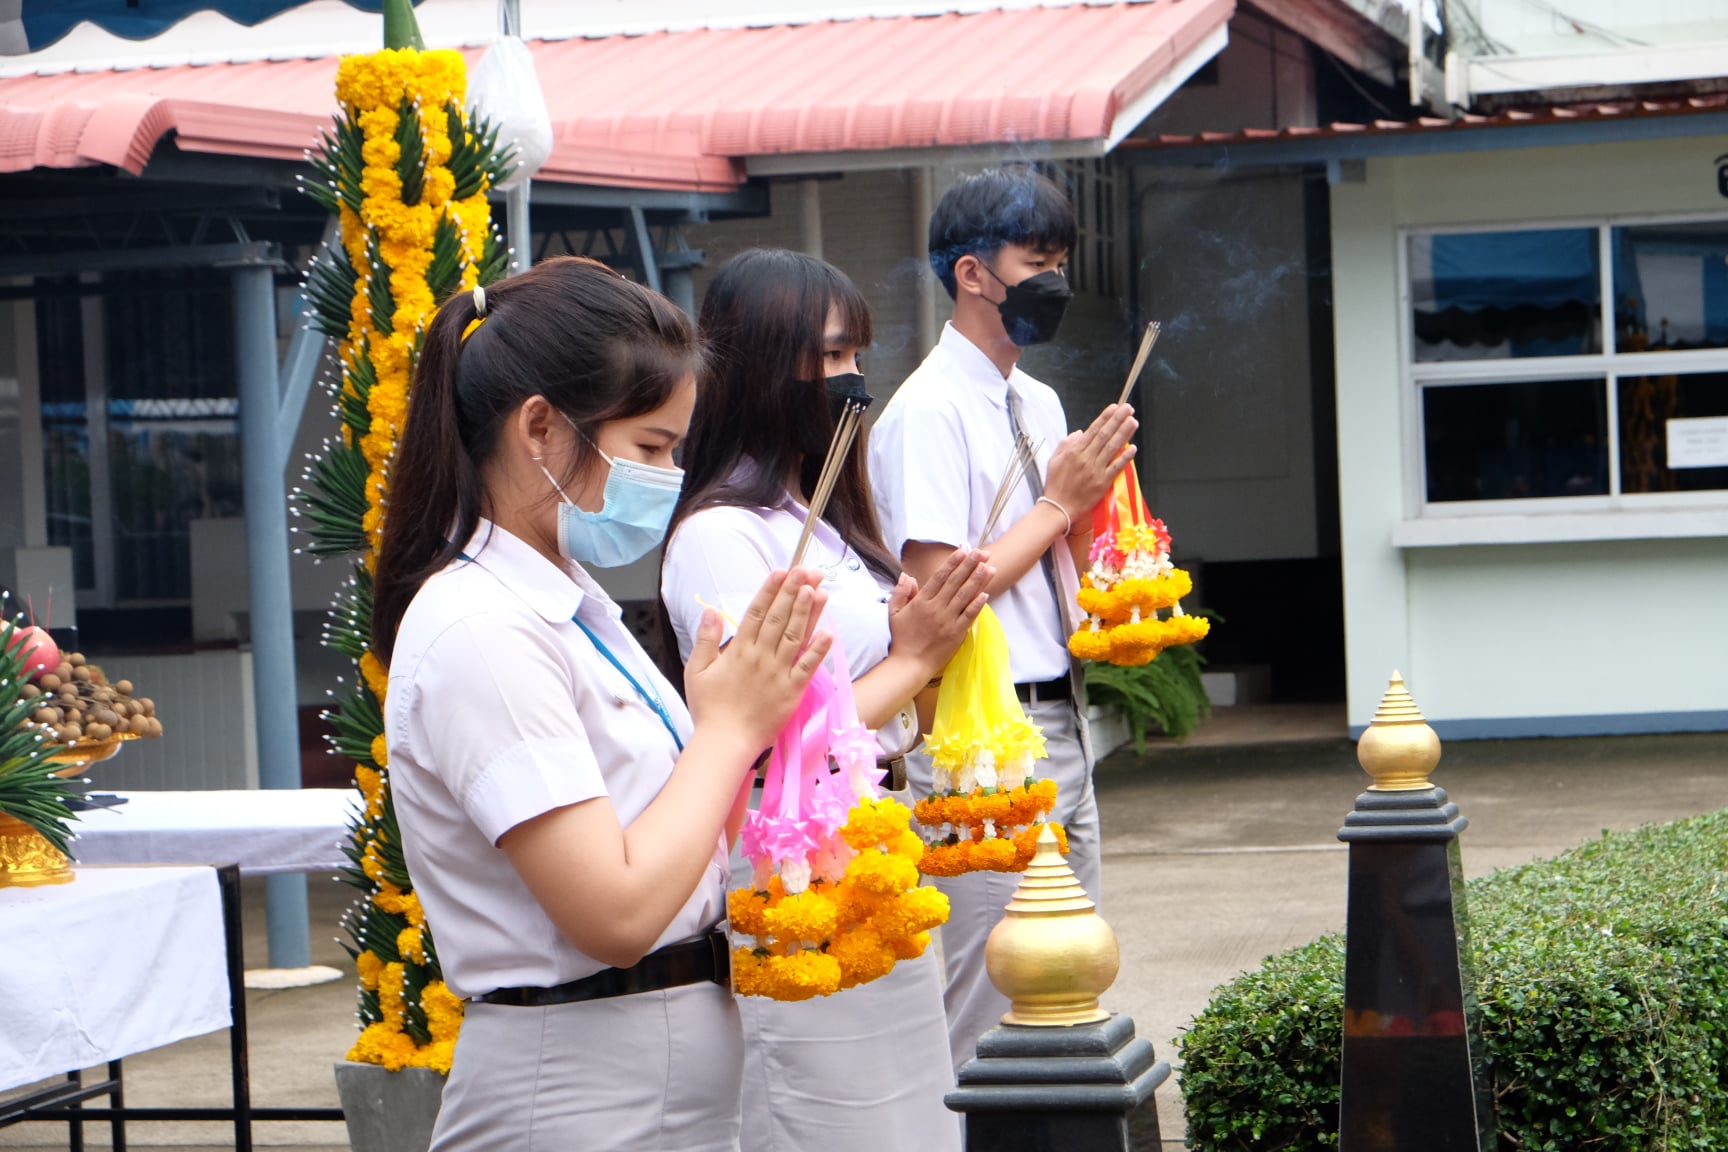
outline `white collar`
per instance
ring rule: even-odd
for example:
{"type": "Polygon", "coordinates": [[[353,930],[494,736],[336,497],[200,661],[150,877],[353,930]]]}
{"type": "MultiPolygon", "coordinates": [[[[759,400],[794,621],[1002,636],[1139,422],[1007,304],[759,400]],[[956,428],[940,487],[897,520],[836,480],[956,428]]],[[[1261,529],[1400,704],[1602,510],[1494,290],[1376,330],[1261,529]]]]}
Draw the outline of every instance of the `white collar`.
{"type": "Polygon", "coordinates": [[[968,382],[976,385],[996,406],[1005,407],[1007,390],[1016,376],[1021,374],[1016,364],[1005,378],[995,363],[977,345],[948,322],[944,326],[938,344],[941,354],[948,359],[956,372],[968,382]]]}
{"type": "Polygon", "coordinates": [[[470,561],[490,574],[534,611],[549,622],[562,623],[573,619],[586,599],[592,598],[601,612],[620,619],[622,611],[579,564],[571,561],[562,566],[553,563],[526,542],[483,517],[463,551],[470,561]]]}

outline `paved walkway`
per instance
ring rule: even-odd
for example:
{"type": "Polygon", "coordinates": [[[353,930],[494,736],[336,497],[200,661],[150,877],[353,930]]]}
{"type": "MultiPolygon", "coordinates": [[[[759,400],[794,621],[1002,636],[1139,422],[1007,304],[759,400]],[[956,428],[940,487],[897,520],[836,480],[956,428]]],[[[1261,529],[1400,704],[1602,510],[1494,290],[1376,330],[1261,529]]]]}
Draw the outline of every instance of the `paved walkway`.
{"type": "MultiPolygon", "coordinates": [[[[1357,768],[1339,709],[1262,707],[1226,710],[1184,746],[1156,742],[1140,757],[1125,749],[1100,764],[1098,780],[1104,819],[1104,911],[1122,943],[1122,972],[1105,1005],[1130,1014],[1165,1059],[1174,1056],[1171,1040],[1206,1002],[1213,988],[1272,953],[1343,927],[1346,853],[1334,836],[1368,778],[1357,768]]],[[[1459,742],[1448,746],[1436,776],[1472,823],[1463,840],[1464,867],[1470,876],[1562,851],[1610,828],[1624,829],[1728,806],[1728,734],[1544,741],[1459,742]]],[[[255,1100],[275,1106],[336,1104],[331,1067],[352,1039],[353,986],[348,982],[314,988],[249,993],[255,1100]]],[[[225,1035],[217,1033],[127,1061],[128,1102],[140,1105],[220,1104],[225,1082],[225,1035]]],[[[313,914],[328,931],[314,933],[314,962],[351,967],[332,937],[348,891],[329,880],[313,881],[313,914]]],[[[129,1132],[134,1146],[224,1147],[226,1134],[216,1125],[139,1124],[129,1132]]],[[[347,1147],[339,1125],[260,1124],[259,1145],[331,1150],[347,1147]]],[[[65,1147],[63,1127],[22,1125],[0,1131],[0,1148],[65,1147]]],[[[1182,1121],[1174,1078],[1158,1100],[1167,1148],[1180,1148],[1182,1121]]],[[[264,955],[261,884],[248,892],[248,955],[264,955]]],[[[106,1135],[92,1130],[89,1144],[98,1148],[106,1135]]]]}

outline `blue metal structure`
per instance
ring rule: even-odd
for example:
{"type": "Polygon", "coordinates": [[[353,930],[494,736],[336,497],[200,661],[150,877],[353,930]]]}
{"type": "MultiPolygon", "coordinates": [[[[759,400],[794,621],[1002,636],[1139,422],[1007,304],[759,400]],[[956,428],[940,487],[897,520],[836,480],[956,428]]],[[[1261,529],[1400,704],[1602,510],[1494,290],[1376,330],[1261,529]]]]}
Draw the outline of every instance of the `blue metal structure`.
{"type": "MultiPolygon", "coordinates": [[[[18,0],[17,14],[9,20],[0,19],[0,44],[11,44],[13,52],[33,52],[49,46],[81,23],[90,22],[113,34],[130,39],[149,39],[198,11],[216,11],[241,24],[252,26],[309,0],[18,0]],[[14,36],[4,35],[10,23],[14,36]]],[[[345,0],[353,7],[372,12],[381,12],[382,0],[345,0]]]]}

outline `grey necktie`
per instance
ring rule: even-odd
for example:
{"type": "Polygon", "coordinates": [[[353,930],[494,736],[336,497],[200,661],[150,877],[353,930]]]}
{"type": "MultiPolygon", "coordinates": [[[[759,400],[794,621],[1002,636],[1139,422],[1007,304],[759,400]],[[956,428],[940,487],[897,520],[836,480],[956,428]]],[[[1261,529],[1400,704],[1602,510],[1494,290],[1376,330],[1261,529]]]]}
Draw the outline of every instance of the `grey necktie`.
{"type": "MultiPolygon", "coordinates": [[[[1040,555],[1040,566],[1057,612],[1057,635],[1065,640],[1067,636],[1066,616],[1063,611],[1061,586],[1058,580],[1052,551],[1047,549],[1040,555]]],[[[1023,399],[1010,383],[1007,387],[1007,407],[1011,432],[1017,442],[1024,431],[1023,399]]],[[[1035,466],[1026,473],[1028,486],[1036,502],[1044,494],[1044,478],[1035,466]]],[[[1075,700],[1079,700],[1078,662],[1070,658],[1070,678],[1076,691],[1075,700]]]]}

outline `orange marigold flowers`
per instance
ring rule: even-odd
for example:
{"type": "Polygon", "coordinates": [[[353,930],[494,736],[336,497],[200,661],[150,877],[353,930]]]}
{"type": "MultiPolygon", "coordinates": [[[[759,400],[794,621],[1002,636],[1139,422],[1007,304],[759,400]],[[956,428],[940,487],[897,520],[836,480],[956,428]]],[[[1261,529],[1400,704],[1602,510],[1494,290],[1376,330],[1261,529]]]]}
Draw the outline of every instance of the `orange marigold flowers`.
{"type": "Polygon", "coordinates": [[[727,894],[730,931],[747,942],[733,951],[733,985],[739,994],[786,1000],[810,999],[881,978],[901,959],[921,955],[928,942],[928,930],[946,921],[949,902],[940,891],[920,888],[917,861],[924,850],[923,841],[909,829],[911,812],[895,800],[884,798],[855,803],[841,829],[845,842],[855,851],[837,880],[816,876],[801,893],[788,894],[780,874],[771,875],[766,889],[738,888],[727,894]]]}
{"type": "Polygon", "coordinates": [[[732,890],[727,895],[728,922],[733,932],[748,935],[759,936],[769,934],[765,915],[768,905],[768,893],[746,887],[732,890]]]}
{"type": "Polygon", "coordinates": [[[408,1066],[415,1056],[416,1046],[412,1038],[398,1028],[383,1022],[374,1022],[365,1028],[347,1056],[350,1061],[382,1065],[391,1071],[398,1071],[408,1066]]]}
{"type": "Polygon", "coordinates": [[[804,1000],[838,991],[841,985],[841,967],[834,957],[815,950],[803,950],[789,956],[777,957],[762,954],[755,950],[738,947],[733,954],[733,977],[736,990],[743,995],[762,996],[785,1001],[804,1000]]]}
{"type": "Polygon", "coordinates": [[[892,942],[892,947],[897,959],[902,960],[908,960],[915,959],[923,955],[931,940],[930,932],[921,932],[914,936],[897,938],[892,942]]]}
{"type": "Polygon", "coordinates": [[[939,839],[928,845],[919,861],[919,870],[928,875],[952,876],[978,870],[1021,871],[1031,858],[1017,847],[1024,836],[1035,840],[1042,819],[1053,809],[1058,787],[1052,779],[1026,781],[1011,789],[988,791],[979,789],[968,795],[936,795],[920,800],[915,811],[920,824],[939,837],[949,828],[957,843],[939,839]]]}
{"type": "Polygon", "coordinates": [[[764,911],[763,918],[768,933],[782,940],[795,941],[824,941],[833,935],[839,924],[837,908],[829,896],[813,888],[782,900],[764,911]]]}
{"type": "Polygon", "coordinates": [[[845,880],[875,895],[889,896],[917,885],[918,875],[916,864],[906,858],[877,851],[866,851],[859,854],[846,867],[845,880]]]}
{"type": "Polygon", "coordinates": [[[879,978],[893,969],[897,958],[893,949],[881,936],[867,927],[861,927],[845,934],[835,941],[829,953],[839,965],[841,975],[840,988],[848,988],[879,978]]]}
{"type": "Polygon", "coordinates": [[[906,892],[896,899],[886,904],[871,920],[871,926],[886,938],[907,938],[923,934],[947,921],[950,910],[949,900],[945,893],[934,887],[919,887],[906,892]]]}
{"type": "Polygon", "coordinates": [[[852,848],[859,851],[891,841],[897,832],[907,830],[910,814],[904,805],[888,797],[876,800],[861,802],[852,809],[841,831],[843,837],[852,848]]]}
{"type": "Polygon", "coordinates": [[[1207,624],[1193,625],[1182,614],[1180,600],[1192,592],[1192,577],[1170,561],[1171,538],[1162,521],[1148,517],[1132,462],[1118,476],[1109,495],[1096,507],[1093,524],[1094,538],[1088,571],[1084,575],[1076,600],[1089,619],[1068,638],[1069,651],[1079,659],[1132,667],[1149,663],[1166,647],[1192,643],[1206,634],[1207,624]],[[1170,614],[1165,620],[1157,616],[1162,610],[1170,614]]]}

